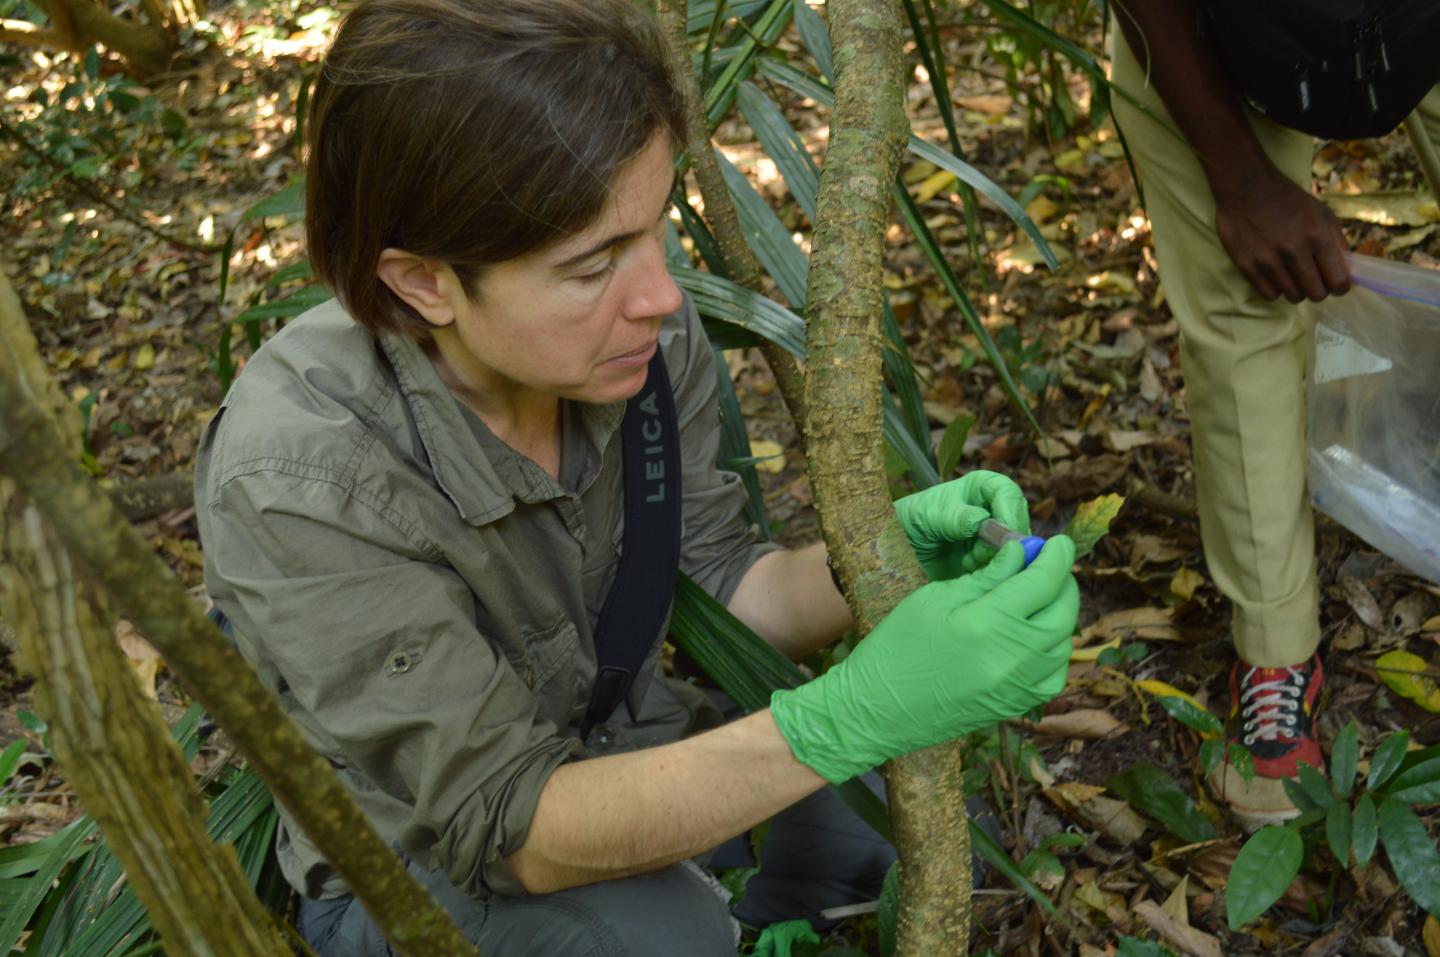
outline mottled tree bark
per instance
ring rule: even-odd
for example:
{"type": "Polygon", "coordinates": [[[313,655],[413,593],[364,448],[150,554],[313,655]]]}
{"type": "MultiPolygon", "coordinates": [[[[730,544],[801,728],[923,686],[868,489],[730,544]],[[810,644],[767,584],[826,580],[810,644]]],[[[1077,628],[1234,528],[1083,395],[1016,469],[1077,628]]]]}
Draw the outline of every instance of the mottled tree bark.
{"type": "MultiPolygon", "coordinates": [[[[397,953],[412,957],[471,957],[475,952],[429,895],[408,875],[398,856],[378,837],[326,761],[314,752],[249,667],[112,503],[80,467],[72,448],[78,428],[59,429],[52,413],[62,402],[47,385],[40,359],[9,283],[0,273],[0,471],[50,524],[63,548],[155,646],[261,776],[277,799],[285,804],[376,921],[397,953]]],[[[52,666],[86,668],[89,659],[68,657],[81,649],[74,639],[45,638],[63,661],[36,660],[42,682],[49,682],[52,666]]],[[[186,929],[221,936],[234,933],[228,923],[186,929]]],[[[79,708],[56,691],[52,695],[56,708],[79,708]]],[[[45,532],[40,539],[54,555],[59,547],[45,532]]],[[[147,853],[164,853],[158,844],[147,853]]]]}
{"type": "MultiPolygon", "coordinates": [[[[908,133],[904,104],[901,15],[894,0],[830,0],[829,15],[836,73],[836,106],[819,190],[807,305],[807,457],[823,532],[862,634],[867,632],[925,579],[891,506],[884,464],[882,429],[882,267],[890,194],[908,133]]],[[[892,822],[901,858],[901,897],[897,953],[910,957],[965,954],[968,946],[971,861],[958,746],[946,744],[889,762],[886,773],[892,822]]]]}
{"type": "MultiPolygon", "coordinates": [[[[734,281],[758,293],[764,294],[762,278],[764,271],[744,237],[733,202],[716,159],[689,48],[687,26],[687,0],[658,0],[656,15],[666,39],[672,74],[684,100],[686,147],[705,203],[704,214],[716,238],[722,260],[734,281]]],[[[773,374],[791,416],[798,426],[806,420],[804,371],[794,356],[769,340],[762,340],[760,348],[773,374]]]]}
{"type": "Polygon", "coordinates": [[[206,805],[154,702],[148,701],[105,623],[109,620],[90,583],[77,577],[66,551],[46,521],[16,491],[10,480],[0,478],[0,612],[19,637],[22,667],[42,677],[37,686],[37,706],[51,726],[55,752],[86,811],[99,823],[137,896],[145,906],[168,954],[201,957],[291,957],[292,947],[251,890],[231,846],[217,847],[206,832],[206,805]]]}

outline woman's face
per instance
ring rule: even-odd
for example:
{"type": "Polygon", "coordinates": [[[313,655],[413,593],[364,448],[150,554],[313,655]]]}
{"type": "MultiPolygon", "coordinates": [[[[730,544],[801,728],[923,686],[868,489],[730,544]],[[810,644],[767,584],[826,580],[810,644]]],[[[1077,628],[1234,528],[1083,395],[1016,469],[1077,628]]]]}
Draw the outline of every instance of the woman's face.
{"type": "Polygon", "coordinates": [[[582,232],[534,252],[489,268],[469,296],[455,296],[451,353],[457,341],[463,354],[445,357],[481,389],[545,395],[593,403],[627,400],[644,386],[648,362],[656,350],[661,319],[681,306],[681,294],[664,266],[664,226],[674,174],[671,140],[660,132],[640,154],[621,169],[608,202],[596,222],[582,232]]]}

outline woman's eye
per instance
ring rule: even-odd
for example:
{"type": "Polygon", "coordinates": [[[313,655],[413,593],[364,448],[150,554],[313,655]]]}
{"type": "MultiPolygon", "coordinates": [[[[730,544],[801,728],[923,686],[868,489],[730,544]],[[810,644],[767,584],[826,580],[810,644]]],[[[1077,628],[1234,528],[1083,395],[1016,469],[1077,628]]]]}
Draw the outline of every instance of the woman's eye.
{"type": "Polygon", "coordinates": [[[606,261],[603,267],[596,271],[586,274],[579,275],[575,277],[578,281],[585,282],[595,282],[607,277],[614,271],[615,265],[615,259],[612,257],[606,261]]]}

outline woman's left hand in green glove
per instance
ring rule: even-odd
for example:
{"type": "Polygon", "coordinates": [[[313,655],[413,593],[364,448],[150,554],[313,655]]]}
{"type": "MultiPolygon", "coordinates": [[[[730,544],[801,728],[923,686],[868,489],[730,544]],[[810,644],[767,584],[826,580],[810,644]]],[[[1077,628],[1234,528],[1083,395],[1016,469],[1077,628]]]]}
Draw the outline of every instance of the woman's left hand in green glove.
{"type": "Polygon", "coordinates": [[[1027,535],[1030,530],[1028,503],[1022,491],[1010,478],[995,472],[976,470],[956,479],[908,496],[895,503],[898,517],[930,581],[948,580],[974,571],[995,556],[995,549],[975,538],[981,523],[991,517],[1014,531],[1027,535]]]}

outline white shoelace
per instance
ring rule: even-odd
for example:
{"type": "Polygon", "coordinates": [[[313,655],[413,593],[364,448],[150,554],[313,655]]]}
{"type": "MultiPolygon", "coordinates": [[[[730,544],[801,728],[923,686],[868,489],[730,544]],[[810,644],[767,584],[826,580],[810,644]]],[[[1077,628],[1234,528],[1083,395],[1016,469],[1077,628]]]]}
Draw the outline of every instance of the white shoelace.
{"type": "MultiPolygon", "coordinates": [[[[1258,741],[1276,741],[1282,733],[1293,738],[1302,694],[1300,674],[1295,667],[1287,667],[1289,679],[1282,677],[1272,681],[1260,682],[1246,688],[1241,697],[1243,744],[1248,747],[1258,741]]],[[[1245,675],[1242,685],[1247,684],[1257,669],[1252,667],[1245,675]]]]}

